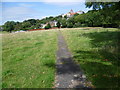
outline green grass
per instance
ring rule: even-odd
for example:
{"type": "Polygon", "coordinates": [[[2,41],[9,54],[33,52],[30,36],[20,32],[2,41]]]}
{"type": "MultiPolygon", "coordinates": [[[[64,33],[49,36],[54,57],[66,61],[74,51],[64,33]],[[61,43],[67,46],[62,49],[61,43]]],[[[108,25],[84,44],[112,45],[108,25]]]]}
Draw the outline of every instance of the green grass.
{"type": "Polygon", "coordinates": [[[73,57],[76,62],[79,63],[82,68],[84,72],[88,78],[96,88],[117,88],[120,86],[118,81],[120,81],[120,64],[119,66],[120,60],[120,52],[118,52],[120,49],[120,31],[119,33],[118,29],[108,28],[99,28],[94,29],[90,28],[92,29],[78,30],[62,30],[62,32],[68,44],[68,46],[70,50],[73,54],[73,57]]]}
{"type": "MultiPolygon", "coordinates": [[[[57,45],[57,32],[54,30],[50,31],[42,31],[30,32],[16,33],[10,34],[12,33],[6,33],[1,36],[3,37],[2,44],[2,87],[5,88],[50,88],[54,86],[53,84],[55,76],[55,65],[57,45]]],[[[118,32],[118,29],[100,28],[85,28],[81,29],[70,29],[62,30],[62,32],[68,44],[69,50],[73,53],[73,57],[76,62],[79,63],[88,78],[96,88],[117,88],[119,85],[118,81],[120,81],[120,68],[119,64],[120,54],[118,51],[120,50],[119,45],[120,47],[120,42],[119,40],[120,36],[120,32],[118,32]]]]}
{"type": "Polygon", "coordinates": [[[51,88],[53,85],[55,74],[55,62],[56,58],[55,54],[57,47],[57,36],[56,31],[52,30],[53,31],[42,31],[30,32],[11,34],[5,34],[3,35],[2,50],[2,80],[3,82],[2,87],[5,88],[51,88]]]}
{"type": "Polygon", "coordinates": [[[10,32],[4,31],[0,31],[0,34],[6,34],[10,32]]]}

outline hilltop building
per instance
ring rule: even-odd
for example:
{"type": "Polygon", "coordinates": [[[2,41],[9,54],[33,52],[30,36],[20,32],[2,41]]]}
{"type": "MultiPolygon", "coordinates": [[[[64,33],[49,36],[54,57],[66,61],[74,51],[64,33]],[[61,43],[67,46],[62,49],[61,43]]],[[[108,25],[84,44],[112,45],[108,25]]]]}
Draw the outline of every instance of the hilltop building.
{"type": "MultiPolygon", "coordinates": [[[[75,15],[76,14],[83,14],[85,12],[81,11],[74,12],[71,8],[70,12],[66,13],[67,14],[62,14],[63,19],[66,15],[67,19],[75,15]]],[[[50,21],[46,23],[47,24],[41,24],[41,28],[46,28],[44,27],[48,25],[48,23],[52,26],[50,27],[56,27],[57,25],[57,21],[53,20],[55,21],[50,21]]]]}

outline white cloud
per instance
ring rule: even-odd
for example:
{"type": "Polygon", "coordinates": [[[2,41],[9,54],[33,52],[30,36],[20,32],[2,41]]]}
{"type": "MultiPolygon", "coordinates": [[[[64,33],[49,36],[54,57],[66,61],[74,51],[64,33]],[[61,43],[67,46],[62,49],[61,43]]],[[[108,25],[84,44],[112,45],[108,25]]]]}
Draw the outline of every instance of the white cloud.
{"type": "Polygon", "coordinates": [[[40,13],[39,12],[35,10],[33,10],[31,6],[28,4],[23,4],[25,3],[21,4],[20,4],[17,6],[7,8],[5,7],[6,8],[3,7],[4,10],[2,12],[2,23],[4,23],[4,22],[13,20],[16,21],[22,21],[28,19],[36,17],[34,16],[40,13]]]}
{"type": "Polygon", "coordinates": [[[17,15],[21,15],[28,14],[31,10],[29,8],[23,7],[10,7],[12,8],[8,8],[4,11],[3,12],[3,17],[5,15],[9,15],[11,16],[14,15],[12,16],[17,15]]]}
{"type": "Polygon", "coordinates": [[[33,7],[34,5],[33,4],[21,3],[20,2],[19,6],[24,7],[33,7]]]}

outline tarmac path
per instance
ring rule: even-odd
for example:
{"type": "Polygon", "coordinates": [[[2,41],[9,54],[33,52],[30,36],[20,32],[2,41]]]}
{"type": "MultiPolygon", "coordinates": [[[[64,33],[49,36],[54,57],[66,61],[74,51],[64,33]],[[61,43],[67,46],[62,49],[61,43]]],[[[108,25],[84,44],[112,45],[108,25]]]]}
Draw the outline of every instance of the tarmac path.
{"type": "Polygon", "coordinates": [[[55,80],[55,88],[91,88],[92,85],[91,82],[87,81],[86,77],[83,73],[79,65],[78,65],[74,62],[72,58],[72,54],[69,51],[67,45],[63,36],[60,30],[58,32],[58,44],[57,59],[56,66],[57,70],[55,80]]]}

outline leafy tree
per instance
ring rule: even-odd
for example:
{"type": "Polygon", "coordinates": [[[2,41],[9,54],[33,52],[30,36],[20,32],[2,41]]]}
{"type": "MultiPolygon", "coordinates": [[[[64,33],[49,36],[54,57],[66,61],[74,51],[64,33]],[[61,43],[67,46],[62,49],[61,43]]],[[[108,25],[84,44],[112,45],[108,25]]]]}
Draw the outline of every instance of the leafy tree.
{"type": "Polygon", "coordinates": [[[51,16],[49,17],[50,21],[54,21],[54,17],[51,16]]]}
{"type": "Polygon", "coordinates": [[[10,32],[14,30],[16,23],[13,21],[7,21],[3,26],[4,31],[6,31],[10,32]]]}
{"type": "Polygon", "coordinates": [[[67,20],[67,26],[68,28],[72,28],[75,23],[76,23],[75,20],[75,16],[72,17],[67,20]]]}
{"type": "Polygon", "coordinates": [[[45,25],[45,29],[50,29],[51,27],[52,26],[48,23],[46,27],[45,25]]]}
{"type": "Polygon", "coordinates": [[[60,28],[61,26],[61,24],[58,20],[57,25],[57,27],[60,28]]]}
{"type": "Polygon", "coordinates": [[[75,19],[74,21],[75,16],[74,16],[70,18],[69,18],[67,22],[74,24],[75,24],[75,19]]]}
{"type": "Polygon", "coordinates": [[[55,18],[62,18],[62,15],[60,15],[55,18]]]}
{"type": "Polygon", "coordinates": [[[23,29],[22,27],[22,23],[18,22],[17,22],[14,28],[15,32],[16,31],[23,29]]]}
{"type": "Polygon", "coordinates": [[[93,27],[96,21],[96,17],[97,18],[95,13],[93,12],[88,12],[86,15],[86,21],[88,25],[88,26],[92,26],[93,27]]]}
{"type": "Polygon", "coordinates": [[[85,2],[86,7],[91,8],[92,6],[93,10],[98,10],[112,7],[113,6],[117,3],[115,2],[97,2],[97,0],[94,0],[94,2],[90,2],[90,0],[86,0],[86,4],[85,2]]]}
{"type": "Polygon", "coordinates": [[[31,25],[35,25],[36,24],[36,20],[34,19],[30,19],[26,21],[29,22],[30,22],[31,25]]]}
{"type": "Polygon", "coordinates": [[[81,14],[77,16],[74,18],[74,19],[76,23],[82,23],[80,24],[84,23],[85,23],[86,16],[85,18],[86,14],[81,14]]]}
{"type": "Polygon", "coordinates": [[[102,22],[103,26],[119,27],[120,23],[120,18],[119,20],[120,14],[120,2],[87,2],[87,1],[91,1],[90,0],[86,0],[86,2],[86,4],[85,2],[86,7],[91,8],[92,6],[93,10],[99,10],[101,15],[102,15],[102,19],[103,21],[102,22]]]}
{"type": "Polygon", "coordinates": [[[41,28],[41,24],[39,23],[38,22],[35,26],[36,30],[37,29],[41,28]]]}
{"type": "Polygon", "coordinates": [[[29,22],[24,21],[22,24],[22,29],[28,30],[26,29],[32,26],[33,25],[29,22]]]}
{"type": "Polygon", "coordinates": [[[68,28],[73,28],[73,23],[72,22],[68,22],[67,25],[68,28]]]}
{"type": "Polygon", "coordinates": [[[66,19],[63,19],[62,18],[61,23],[62,28],[66,28],[67,27],[67,23],[66,19]]]}
{"type": "Polygon", "coordinates": [[[73,26],[74,28],[79,27],[81,27],[81,23],[79,22],[75,23],[73,26]]]}

